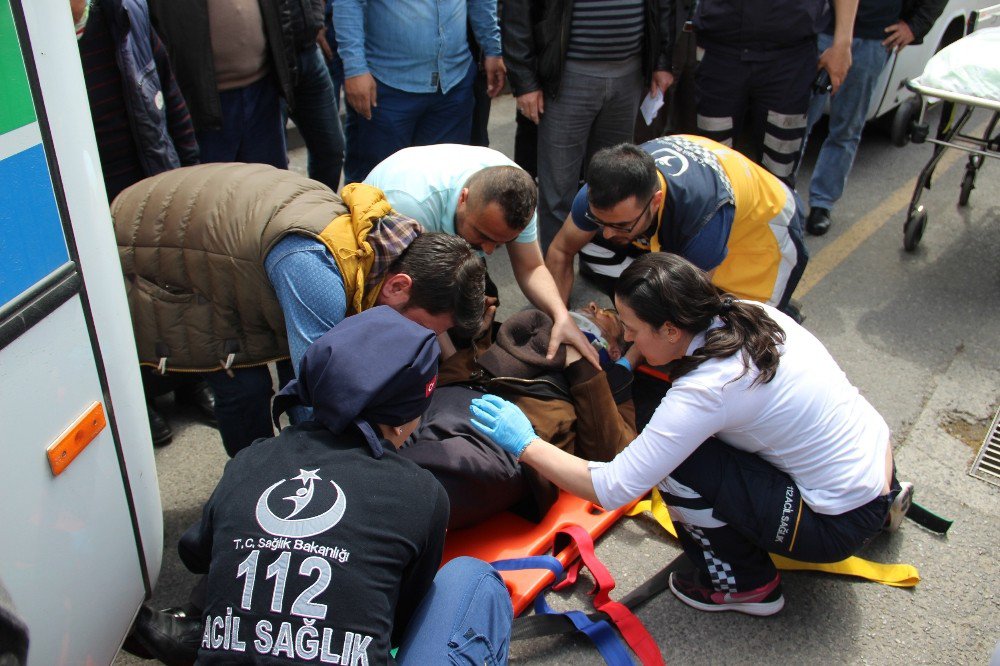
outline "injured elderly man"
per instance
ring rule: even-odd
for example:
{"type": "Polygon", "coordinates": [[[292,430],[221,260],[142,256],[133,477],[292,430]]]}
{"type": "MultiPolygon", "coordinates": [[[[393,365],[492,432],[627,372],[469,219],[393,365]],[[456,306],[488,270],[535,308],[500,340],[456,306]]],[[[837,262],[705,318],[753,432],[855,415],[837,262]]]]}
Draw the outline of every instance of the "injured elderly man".
{"type": "Polygon", "coordinates": [[[539,436],[564,450],[586,459],[609,461],[635,437],[635,417],[631,394],[632,372],[624,351],[623,328],[616,312],[591,303],[570,314],[599,354],[602,367],[600,371],[571,347],[563,345],[553,359],[545,359],[553,321],[540,310],[525,310],[510,317],[497,329],[490,327],[467,348],[457,352],[441,363],[438,385],[420,425],[398,453],[433,473],[447,491],[451,505],[449,529],[472,526],[507,508],[529,520],[539,521],[558,496],[558,488],[521,464],[468,423],[470,401],[487,393],[497,394],[517,404],[529,419],[539,436]]]}

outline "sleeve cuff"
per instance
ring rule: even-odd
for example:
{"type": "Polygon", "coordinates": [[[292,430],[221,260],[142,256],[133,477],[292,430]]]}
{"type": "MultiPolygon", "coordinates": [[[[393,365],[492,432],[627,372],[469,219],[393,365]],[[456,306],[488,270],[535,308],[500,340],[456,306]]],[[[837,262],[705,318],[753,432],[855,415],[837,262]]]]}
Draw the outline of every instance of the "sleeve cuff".
{"type": "Polygon", "coordinates": [[[600,371],[585,359],[581,358],[568,366],[565,370],[565,376],[572,386],[583,383],[598,375],[600,371]]]}

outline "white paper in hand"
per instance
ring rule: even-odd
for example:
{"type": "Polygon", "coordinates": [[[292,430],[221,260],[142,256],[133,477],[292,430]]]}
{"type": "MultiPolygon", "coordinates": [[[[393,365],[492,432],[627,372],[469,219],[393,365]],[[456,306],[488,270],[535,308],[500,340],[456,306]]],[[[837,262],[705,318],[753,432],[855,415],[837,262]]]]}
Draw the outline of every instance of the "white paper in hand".
{"type": "Polygon", "coordinates": [[[647,94],[641,104],[640,109],[644,120],[647,126],[651,125],[658,111],[664,104],[663,93],[657,89],[655,95],[647,94]]]}

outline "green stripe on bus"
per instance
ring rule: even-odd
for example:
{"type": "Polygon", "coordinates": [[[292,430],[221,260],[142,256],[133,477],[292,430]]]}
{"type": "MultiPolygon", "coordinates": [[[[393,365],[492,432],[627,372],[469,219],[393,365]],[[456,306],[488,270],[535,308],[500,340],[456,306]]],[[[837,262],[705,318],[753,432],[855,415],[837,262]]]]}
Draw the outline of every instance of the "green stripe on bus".
{"type": "Polygon", "coordinates": [[[33,122],[36,118],[22,55],[14,24],[10,0],[0,0],[0,135],[33,122]]]}

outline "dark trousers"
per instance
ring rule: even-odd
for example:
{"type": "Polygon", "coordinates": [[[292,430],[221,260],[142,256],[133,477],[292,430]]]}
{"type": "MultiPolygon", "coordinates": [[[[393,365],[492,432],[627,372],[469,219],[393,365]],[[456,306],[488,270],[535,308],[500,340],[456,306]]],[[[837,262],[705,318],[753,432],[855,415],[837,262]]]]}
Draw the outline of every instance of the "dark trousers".
{"type": "Polygon", "coordinates": [[[489,143],[488,125],[490,116],[492,99],[488,94],[488,81],[484,71],[478,70],[473,85],[473,94],[474,104],[469,145],[488,147],[489,143]]]}
{"type": "Polygon", "coordinates": [[[291,115],[306,145],[308,153],[308,174],[310,178],[322,182],[335,192],[339,192],[339,186],[344,159],[344,137],[341,125],[335,88],[328,69],[318,45],[314,45],[298,53],[299,75],[294,89],[295,107],[291,115]]]}
{"type": "Polygon", "coordinates": [[[198,129],[196,133],[202,163],[215,162],[241,162],[270,164],[278,168],[287,168],[287,156],[283,120],[280,106],[278,89],[272,78],[268,76],[246,87],[220,92],[222,116],[222,127],[218,129],[198,129]]]}
{"type": "Polygon", "coordinates": [[[794,176],[805,133],[812,83],[815,78],[818,56],[815,41],[798,48],[788,49],[780,55],[767,60],[743,60],[738,52],[707,47],[696,69],[697,121],[699,133],[709,138],[734,147],[794,188],[794,176]]]}
{"type": "MultiPolygon", "coordinates": [[[[203,376],[215,393],[215,412],[219,430],[226,452],[232,457],[258,439],[274,436],[271,414],[271,398],[274,392],[270,371],[267,365],[234,369],[230,373],[223,371],[207,373],[203,376]]],[[[282,361],[277,364],[279,385],[283,386],[294,376],[289,362],[282,361]]]]}
{"type": "Polygon", "coordinates": [[[661,486],[684,551],[702,574],[719,591],[749,591],[774,579],[776,570],[768,554],[772,552],[806,562],[836,562],[854,554],[880,532],[899,486],[894,477],[890,493],[853,510],[838,515],[818,514],[806,504],[792,478],[756,455],[735,449],[711,437],[681,464],[661,486]]]}
{"type": "Polygon", "coordinates": [[[464,80],[447,92],[413,93],[394,88],[376,80],[378,106],[372,109],[372,117],[368,121],[348,105],[346,111],[346,148],[344,170],[344,183],[362,182],[374,167],[387,157],[401,149],[414,146],[450,143],[468,144],[471,136],[473,112],[473,83],[477,70],[475,63],[471,63],[464,80]]]}
{"type": "Polygon", "coordinates": [[[515,112],[515,119],[516,125],[515,134],[514,161],[534,178],[537,178],[538,140],[538,126],[520,112],[515,112]]]}

